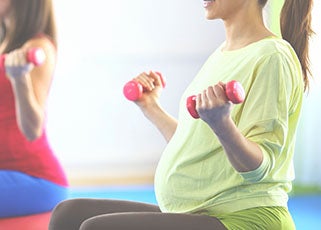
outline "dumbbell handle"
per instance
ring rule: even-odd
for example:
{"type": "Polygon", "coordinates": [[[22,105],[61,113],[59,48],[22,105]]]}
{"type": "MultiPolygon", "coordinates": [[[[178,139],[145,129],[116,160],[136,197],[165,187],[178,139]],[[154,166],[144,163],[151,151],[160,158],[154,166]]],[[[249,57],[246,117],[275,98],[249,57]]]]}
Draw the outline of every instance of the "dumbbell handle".
{"type": "MultiPolygon", "coordinates": [[[[45,60],[46,57],[44,52],[42,48],[34,47],[36,48],[31,48],[27,51],[26,56],[26,61],[35,65],[35,66],[39,66],[42,65],[45,60]]],[[[0,68],[3,69],[4,67],[6,54],[4,54],[0,56],[0,68]]]]}
{"type": "MultiPolygon", "coordinates": [[[[238,82],[234,80],[227,82],[225,88],[225,92],[227,97],[232,103],[237,104],[241,103],[244,101],[245,97],[245,93],[241,83],[238,82]]],[[[188,111],[192,117],[196,119],[199,118],[199,115],[196,109],[196,96],[194,95],[187,97],[186,106],[188,111]]]]}
{"type": "MultiPolygon", "coordinates": [[[[139,99],[142,96],[143,92],[143,86],[138,82],[134,80],[131,80],[124,85],[123,89],[123,93],[126,98],[131,101],[135,101],[139,99]]],[[[161,73],[157,72],[155,72],[158,76],[159,74],[162,83],[162,87],[164,88],[166,83],[165,82],[164,78],[162,77],[161,73]]]]}

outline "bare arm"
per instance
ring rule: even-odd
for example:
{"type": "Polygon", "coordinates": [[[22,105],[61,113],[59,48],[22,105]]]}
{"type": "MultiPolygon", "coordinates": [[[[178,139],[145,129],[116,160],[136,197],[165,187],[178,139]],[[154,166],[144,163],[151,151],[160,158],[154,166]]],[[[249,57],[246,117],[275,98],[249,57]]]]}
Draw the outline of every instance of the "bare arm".
{"type": "Polygon", "coordinates": [[[161,108],[159,104],[155,104],[153,105],[149,105],[145,108],[141,108],[146,118],[148,118],[156,127],[161,133],[164,137],[167,142],[169,142],[173,135],[175,131],[177,126],[177,122],[175,118],[174,118],[161,108]]]}
{"type": "Polygon", "coordinates": [[[177,126],[177,122],[175,118],[170,115],[163,109],[159,103],[159,99],[162,89],[160,77],[154,72],[147,73],[142,73],[134,79],[139,82],[143,85],[144,91],[143,95],[140,99],[135,102],[140,108],[144,114],[146,118],[150,120],[162,134],[167,142],[171,139],[175,131],[177,126]]]}
{"type": "Polygon", "coordinates": [[[198,95],[196,101],[196,107],[200,116],[212,129],[220,141],[231,163],[236,170],[240,172],[248,172],[257,169],[263,161],[263,154],[258,145],[248,140],[239,130],[236,126],[230,115],[232,105],[225,96],[224,84],[220,83],[212,87],[210,87],[201,94],[198,95]]]}
{"type": "Polygon", "coordinates": [[[20,49],[14,51],[6,55],[5,65],[8,79],[10,80],[13,89],[15,100],[16,114],[18,127],[28,140],[34,140],[42,134],[45,115],[45,108],[56,60],[56,50],[52,43],[46,39],[40,38],[28,42],[20,49]],[[33,47],[40,47],[44,49],[46,56],[45,63],[38,67],[34,67],[26,63],[25,56],[26,51],[33,47]]]}

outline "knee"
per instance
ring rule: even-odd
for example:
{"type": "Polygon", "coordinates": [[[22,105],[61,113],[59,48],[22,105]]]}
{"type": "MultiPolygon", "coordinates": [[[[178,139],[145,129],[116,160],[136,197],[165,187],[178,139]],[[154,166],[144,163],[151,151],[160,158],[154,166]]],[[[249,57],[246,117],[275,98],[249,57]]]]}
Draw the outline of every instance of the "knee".
{"type": "Polygon", "coordinates": [[[55,217],[60,217],[69,216],[66,214],[69,214],[73,211],[71,210],[75,210],[76,207],[78,202],[77,203],[77,199],[72,199],[70,200],[66,200],[59,203],[56,206],[53,210],[52,213],[52,218],[55,217]]]}
{"type": "Polygon", "coordinates": [[[66,230],[79,229],[70,225],[73,225],[70,220],[74,219],[73,218],[72,216],[76,209],[77,210],[78,203],[78,199],[72,199],[70,200],[66,200],[61,202],[53,209],[49,224],[49,230],[66,230]]]}

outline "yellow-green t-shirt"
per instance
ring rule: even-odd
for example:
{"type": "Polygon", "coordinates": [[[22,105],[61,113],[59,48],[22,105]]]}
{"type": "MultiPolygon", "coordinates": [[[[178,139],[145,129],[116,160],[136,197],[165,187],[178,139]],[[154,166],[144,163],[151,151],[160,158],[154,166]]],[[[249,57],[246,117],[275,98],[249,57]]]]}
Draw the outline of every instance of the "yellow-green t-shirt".
{"type": "Polygon", "coordinates": [[[301,109],[304,87],[300,63],[294,51],[286,41],[275,37],[269,37],[234,51],[221,51],[223,44],[210,56],[197,75],[186,90],[181,99],[178,120],[178,126],[174,135],[163,152],[155,174],[155,191],[158,203],[163,212],[192,213],[201,213],[211,215],[217,215],[254,207],[267,206],[287,206],[288,197],[287,193],[291,190],[291,182],[294,178],[293,159],[296,129],[301,109]],[[237,172],[230,163],[217,137],[205,122],[200,119],[193,119],[189,114],[186,108],[186,98],[191,95],[200,93],[210,85],[215,85],[218,81],[227,82],[231,80],[238,80],[243,86],[247,96],[243,103],[234,106],[231,115],[236,125],[245,137],[258,144],[262,151],[264,156],[262,164],[254,171],[243,173],[237,172]]]}

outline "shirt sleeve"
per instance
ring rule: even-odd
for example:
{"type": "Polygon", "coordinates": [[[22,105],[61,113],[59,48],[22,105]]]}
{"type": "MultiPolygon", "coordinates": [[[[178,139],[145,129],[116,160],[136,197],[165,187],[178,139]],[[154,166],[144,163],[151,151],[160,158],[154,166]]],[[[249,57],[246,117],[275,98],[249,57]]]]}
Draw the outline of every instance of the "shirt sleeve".
{"type": "Polygon", "coordinates": [[[288,124],[288,116],[292,91],[291,68],[291,64],[279,52],[260,59],[255,68],[251,77],[252,81],[247,91],[247,96],[243,106],[241,115],[238,126],[242,132],[249,140],[258,144],[263,154],[263,160],[260,166],[256,170],[239,174],[247,181],[254,182],[263,180],[271,171],[274,167],[277,159],[282,152],[282,150],[287,140],[288,124]]]}

